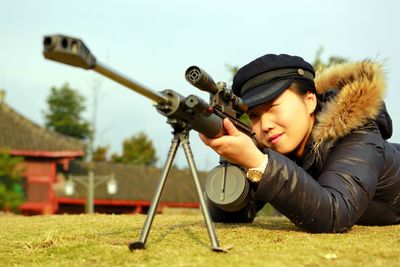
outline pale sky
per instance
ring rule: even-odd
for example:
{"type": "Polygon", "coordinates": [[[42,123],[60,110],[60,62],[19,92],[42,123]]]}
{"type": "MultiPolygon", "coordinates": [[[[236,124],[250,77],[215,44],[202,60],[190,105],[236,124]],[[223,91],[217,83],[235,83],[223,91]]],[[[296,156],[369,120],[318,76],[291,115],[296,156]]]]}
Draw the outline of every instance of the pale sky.
{"type": "MultiPolygon", "coordinates": [[[[312,62],[319,47],[324,47],[323,59],[336,55],[355,60],[371,59],[385,62],[387,81],[386,103],[394,125],[394,133],[391,141],[400,143],[400,91],[397,86],[400,82],[400,41],[398,31],[400,20],[398,13],[400,1],[344,0],[328,1],[296,0],[270,1],[172,1],[80,1],[76,0],[62,1],[39,1],[1,0],[0,6],[0,87],[7,91],[6,102],[17,111],[40,125],[44,124],[43,112],[46,108],[46,99],[52,86],[58,87],[67,82],[87,98],[88,109],[85,115],[87,119],[92,120],[94,88],[98,88],[100,98],[96,122],[97,133],[96,144],[110,146],[112,152],[120,152],[123,140],[141,131],[146,132],[155,144],[159,160],[157,166],[163,165],[172,138],[170,126],[166,124],[166,118],[160,115],[146,98],[95,73],[46,60],[42,57],[42,40],[45,35],[60,33],[82,39],[99,61],[156,91],[172,89],[183,95],[196,94],[208,101],[208,95],[189,85],[184,78],[184,72],[190,65],[197,65],[206,70],[217,81],[226,81],[230,84],[231,75],[224,64],[241,66],[266,53],[284,53],[301,56],[306,60],[312,62]]],[[[208,170],[218,164],[218,156],[200,142],[197,133],[192,130],[190,139],[197,167],[202,170],[208,170]]],[[[177,164],[180,168],[187,165],[181,148],[177,158],[177,164]]]]}

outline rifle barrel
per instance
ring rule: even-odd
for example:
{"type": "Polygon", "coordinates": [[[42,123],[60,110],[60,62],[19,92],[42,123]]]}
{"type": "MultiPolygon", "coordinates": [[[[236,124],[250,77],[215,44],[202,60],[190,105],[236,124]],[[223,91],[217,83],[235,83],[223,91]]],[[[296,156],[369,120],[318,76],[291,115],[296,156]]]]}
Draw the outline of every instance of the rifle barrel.
{"type": "Polygon", "coordinates": [[[95,71],[117,82],[148,98],[152,100],[157,103],[165,103],[168,101],[167,97],[162,94],[159,92],[154,91],[141,84],[126,77],[114,70],[98,62],[97,63],[93,69],[95,71]]]}

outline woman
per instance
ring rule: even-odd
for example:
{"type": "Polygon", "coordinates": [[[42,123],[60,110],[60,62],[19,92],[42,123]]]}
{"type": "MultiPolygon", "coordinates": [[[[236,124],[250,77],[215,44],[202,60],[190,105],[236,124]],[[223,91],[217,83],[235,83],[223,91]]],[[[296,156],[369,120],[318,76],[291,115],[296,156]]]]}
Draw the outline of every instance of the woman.
{"type": "Polygon", "coordinates": [[[342,232],[350,229],[354,224],[377,225],[400,224],[400,146],[386,141],[392,134],[391,120],[386,111],[383,100],[385,84],[380,64],[367,61],[358,63],[348,63],[334,66],[320,73],[314,81],[314,71],[311,65],[298,56],[268,54],[253,61],[241,68],[234,77],[232,89],[249,107],[248,113],[258,140],[265,148],[263,153],[256,147],[249,137],[237,130],[229,120],[223,120],[227,135],[211,139],[201,135],[202,141],[226,159],[245,168],[249,179],[256,184],[256,189],[252,194],[252,201],[242,210],[235,212],[227,212],[210,204],[213,221],[253,221],[256,212],[267,202],[301,228],[311,232],[342,232]]]}

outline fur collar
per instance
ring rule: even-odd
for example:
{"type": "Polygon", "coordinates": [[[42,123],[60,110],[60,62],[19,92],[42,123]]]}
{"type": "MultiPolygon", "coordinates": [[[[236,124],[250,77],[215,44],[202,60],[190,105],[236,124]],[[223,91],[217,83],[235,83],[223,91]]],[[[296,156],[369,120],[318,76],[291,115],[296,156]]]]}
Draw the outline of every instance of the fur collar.
{"type": "Polygon", "coordinates": [[[373,119],[378,115],[383,104],[383,98],[385,90],[385,81],[382,69],[382,64],[369,61],[339,64],[328,68],[316,74],[315,82],[317,93],[322,95],[332,88],[339,88],[338,94],[326,103],[323,109],[317,116],[318,123],[314,128],[312,134],[314,142],[314,149],[318,150],[323,143],[327,141],[335,141],[340,138],[345,136],[355,129],[363,125],[369,120],[373,119]]]}

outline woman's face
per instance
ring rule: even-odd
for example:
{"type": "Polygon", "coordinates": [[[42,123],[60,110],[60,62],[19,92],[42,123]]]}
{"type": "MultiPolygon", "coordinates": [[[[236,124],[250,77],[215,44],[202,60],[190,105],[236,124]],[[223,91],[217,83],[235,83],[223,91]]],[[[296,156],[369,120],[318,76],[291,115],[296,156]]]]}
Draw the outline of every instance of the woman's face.
{"type": "Polygon", "coordinates": [[[294,152],[296,156],[301,156],[303,152],[305,144],[312,129],[314,121],[314,111],[316,107],[316,95],[310,92],[305,95],[301,95],[288,88],[284,92],[271,102],[263,104],[249,110],[248,114],[252,123],[252,127],[257,136],[257,139],[264,145],[282,154],[286,155],[294,152]]]}

